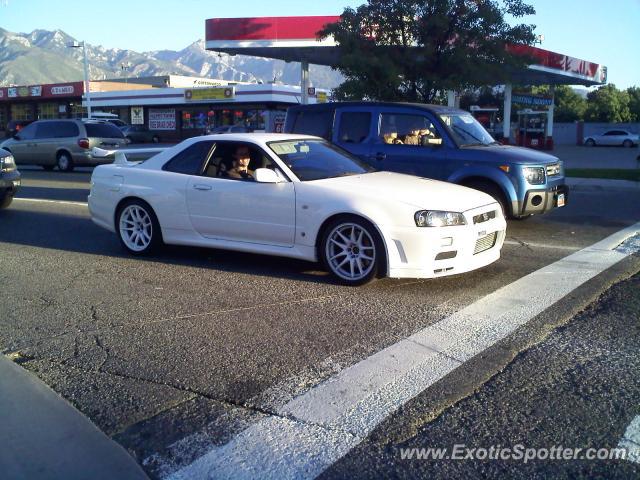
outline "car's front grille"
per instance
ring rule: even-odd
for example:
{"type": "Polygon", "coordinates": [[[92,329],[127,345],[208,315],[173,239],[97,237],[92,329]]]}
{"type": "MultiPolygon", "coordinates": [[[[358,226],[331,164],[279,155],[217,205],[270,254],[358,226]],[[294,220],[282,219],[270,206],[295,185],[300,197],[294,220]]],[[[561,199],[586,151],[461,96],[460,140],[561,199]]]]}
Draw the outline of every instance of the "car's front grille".
{"type": "Polygon", "coordinates": [[[477,240],[474,251],[474,255],[485,251],[491,248],[496,244],[497,238],[497,232],[494,232],[481,238],[477,240]]]}
{"type": "Polygon", "coordinates": [[[473,223],[476,224],[482,223],[496,218],[496,213],[497,213],[494,209],[494,211],[487,212],[477,215],[476,214],[473,218],[473,223]]]}
{"type": "Polygon", "coordinates": [[[556,162],[556,164],[547,165],[546,168],[546,175],[548,176],[552,176],[559,175],[561,170],[560,164],[556,162]]]}

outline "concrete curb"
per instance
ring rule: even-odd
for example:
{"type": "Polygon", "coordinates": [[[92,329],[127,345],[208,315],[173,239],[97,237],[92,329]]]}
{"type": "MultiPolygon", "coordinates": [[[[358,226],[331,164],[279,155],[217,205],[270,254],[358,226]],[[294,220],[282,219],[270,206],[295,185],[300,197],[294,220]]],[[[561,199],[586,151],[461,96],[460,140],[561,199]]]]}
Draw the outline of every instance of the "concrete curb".
{"type": "Polygon", "coordinates": [[[142,469],[123,448],[103,433],[83,415],[36,377],[0,354],[0,442],[0,470],[3,478],[20,479],[40,479],[63,478],[67,480],[78,479],[149,479],[142,469]]]}
{"type": "Polygon", "coordinates": [[[631,190],[640,191],[640,182],[625,180],[597,179],[599,178],[586,178],[566,177],[566,184],[569,185],[570,189],[576,191],[580,191],[597,190],[601,191],[606,190],[631,190]]]}

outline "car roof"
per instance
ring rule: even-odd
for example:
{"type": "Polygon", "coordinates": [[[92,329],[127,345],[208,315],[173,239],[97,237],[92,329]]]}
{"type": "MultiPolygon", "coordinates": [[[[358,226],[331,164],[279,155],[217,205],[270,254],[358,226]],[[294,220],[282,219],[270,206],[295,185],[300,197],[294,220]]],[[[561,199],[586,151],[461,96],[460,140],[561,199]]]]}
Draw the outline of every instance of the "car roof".
{"type": "Polygon", "coordinates": [[[204,139],[220,141],[220,140],[239,141],[252,141],[256,143],[265,143],[275,141],[298,140],[312,139],[317,140],[325,140],[319,137],[307,135],[295,134],[267,133],[241,132],[237,133],[227,133],[211,135],[207,135],[196,137],[200,140],[204,139]]]}
{"type": "Polygon", "coordinates": [[[467,111],[457,108],[441,105],[403,102],[362,101],[348,101],[344,102],[332,102],[319,104],[305,105],[297,105],[288,108],[291,110],[304,110],[308,109],[321,110],[332,110],[338,108],[363,107],[399,107],[416,109],[428,111],[435,114],[452,113],[468,113],[467,111]]]}

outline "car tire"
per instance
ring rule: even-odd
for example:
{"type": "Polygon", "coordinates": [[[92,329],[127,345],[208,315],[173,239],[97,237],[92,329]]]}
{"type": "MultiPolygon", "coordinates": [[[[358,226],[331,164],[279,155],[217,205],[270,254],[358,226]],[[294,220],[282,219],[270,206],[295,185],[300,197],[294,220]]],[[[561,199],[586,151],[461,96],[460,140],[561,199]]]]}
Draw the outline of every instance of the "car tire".
{"type": "Polygon", "coordinates": [[[592,147],[596,145],[595,141],[592,139],[590,138],[585,141],[585,146],[592,147]]]}
{"type": "Polygon", "coordinates": [[[118,210],[116,215],[115,226],[121,244],[125,250],[134,255],[148,255],[158,248],[162,243],[162,236],[160,226],[156,216],[151,206],[142,200],[132,199],[122,204],[118,210]]]}
{"type": "Polygon", "coordinates": [[[71,172],[74,168],[74,164],[71,155],[67,152],[61,152],[57,155],[56,164],[59,170],[63,172],[71,172]]]}
{"type": "Polygon", "coordinates": [[[622,144],[622,146],[626,148],[630,148],[634,146],[633,141],[626,139],[622,144]]]}
{"type": "Polygon", "coordinates": [[[0,209],[4,209],[8,207],[12,203],[13,197],[13,195],[8,192],[3,192],[5,193],[0,193],[0,209]]]}
{"type": "Polygon", "coordinates": [[[156,135],[155,134],[152,138],[152,143],[158,143],[160,142],[160,138],[156,135]]]}
{"type": "Polygon", "coordinates": [[[357,216],[348,215],[339,217],[332,221],[324,228],[319,247],[319,255],[325,268],[342,284],[350,286],[358,286],[368,283],[384,273],[383,269],[386,264],[386,256],[383,242],[376,228],[369,222],[357,216]]]}

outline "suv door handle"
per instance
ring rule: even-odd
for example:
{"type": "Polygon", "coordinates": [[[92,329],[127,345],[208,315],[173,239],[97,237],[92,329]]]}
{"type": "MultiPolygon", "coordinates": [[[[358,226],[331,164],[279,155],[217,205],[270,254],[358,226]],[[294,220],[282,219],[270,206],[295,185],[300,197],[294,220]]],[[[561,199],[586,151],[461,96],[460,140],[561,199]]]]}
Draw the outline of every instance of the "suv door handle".
{"type": "Polygon", "coordinates": [[[194,184],[193,187],[194,189],[204,191],[210,190],[213,188],[209,185],[198,184],[194,184]]]}

